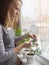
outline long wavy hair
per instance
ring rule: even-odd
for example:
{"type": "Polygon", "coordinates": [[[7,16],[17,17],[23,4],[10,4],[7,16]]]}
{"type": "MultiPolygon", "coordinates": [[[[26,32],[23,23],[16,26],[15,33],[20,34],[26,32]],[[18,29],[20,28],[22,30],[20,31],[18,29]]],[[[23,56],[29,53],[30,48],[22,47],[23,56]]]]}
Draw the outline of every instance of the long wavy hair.
{"type": "Polygon", "coordinates": [[[5,21],[8,13],[9,8],[11,4],[14,0],[0,0],[0,23],[1,25],[5,25],[5,21]]]}

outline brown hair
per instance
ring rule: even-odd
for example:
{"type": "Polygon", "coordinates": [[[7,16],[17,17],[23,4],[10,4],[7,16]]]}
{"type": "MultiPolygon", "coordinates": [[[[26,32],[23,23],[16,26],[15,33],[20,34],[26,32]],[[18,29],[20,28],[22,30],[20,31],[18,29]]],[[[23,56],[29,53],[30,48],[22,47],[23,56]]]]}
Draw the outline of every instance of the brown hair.
{"type": "Polygon", "coordinates": [[[22,3],[22,0],[16,0],[19,1],[22,3]]]}
{"type": "Polygon", "coordinates": [[[10,6],[13,1],[14,0],[0,0],[0,23],[1,25],[5,25],[6,15],[7,17],[8,10],[10,6]]]}

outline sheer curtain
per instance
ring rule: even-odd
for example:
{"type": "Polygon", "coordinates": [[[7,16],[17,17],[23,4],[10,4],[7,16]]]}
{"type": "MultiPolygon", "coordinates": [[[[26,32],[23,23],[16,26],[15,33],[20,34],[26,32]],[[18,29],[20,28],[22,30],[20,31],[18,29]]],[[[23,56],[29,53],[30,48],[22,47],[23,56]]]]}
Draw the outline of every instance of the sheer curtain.
{"type": "Polygon", "coordinates": [[[49,0],[22,0],[23,2],[22,10],[21,13],[23,17],[29,17],[33,19],[39,18],[43,18],[47,16],[49,16],[49,0]]]}

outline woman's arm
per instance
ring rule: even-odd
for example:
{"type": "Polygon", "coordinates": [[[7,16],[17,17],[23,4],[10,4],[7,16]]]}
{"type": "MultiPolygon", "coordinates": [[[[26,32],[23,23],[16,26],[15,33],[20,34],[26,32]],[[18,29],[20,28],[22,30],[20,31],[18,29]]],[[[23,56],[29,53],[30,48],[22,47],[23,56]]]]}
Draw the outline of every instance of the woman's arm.
{"type": "Polygon", "coordinates": [[[29,34],[25,34],[16,38],[15,39],[15,43],[18,43],[26,38],[30,38],[35,39],[36,37],[36,35],[32,34],[33,35],[29,34]]]}
{"type": "Polygon", "coordinates": [[[18,43],[26,38],[28,38],[30,37],[26,35],[28,34],[25,34],[20,36],[16,38],[15,39],[15,43],[18,43]]]}

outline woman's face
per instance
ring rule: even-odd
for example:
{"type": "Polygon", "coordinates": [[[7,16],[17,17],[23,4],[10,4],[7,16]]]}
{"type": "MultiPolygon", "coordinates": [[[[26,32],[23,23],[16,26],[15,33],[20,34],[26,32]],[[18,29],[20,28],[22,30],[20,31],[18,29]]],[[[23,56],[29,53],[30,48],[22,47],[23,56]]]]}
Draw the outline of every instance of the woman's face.
{"type": "Polygon", "coordinates": [[[18,22],[20,12],[21,2],[22,1],[12,0],[15,1],[11,3],[8,13],[8,18],[9,22],[7,21],[8,24],[10,24],[10,26],[13,26],[15,19],[17,24],[18,22]]]}
{"type": "Polygon", "coordinates": [[[11,5],[9,10],[10,14],[11,21],[12,20],[16,19],[14,18],[19,18],[19,14],[21,3],[22,2],[18,1],[15,0],[11,5]]]}

